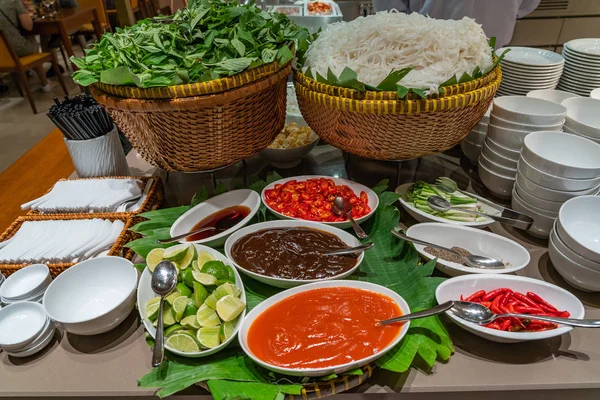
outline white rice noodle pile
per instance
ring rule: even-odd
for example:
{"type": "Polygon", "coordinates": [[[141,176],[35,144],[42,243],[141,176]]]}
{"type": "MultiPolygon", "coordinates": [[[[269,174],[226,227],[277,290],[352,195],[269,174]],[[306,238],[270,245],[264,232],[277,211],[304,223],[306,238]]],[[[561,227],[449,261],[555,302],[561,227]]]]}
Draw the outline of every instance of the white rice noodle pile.
{"type": "Polygon", "coordinates": [[[358,73],[358,80],[376,87],[391,71],[411,67],[415,68],[398,83],[408,88],[428,89],[435,94],[440,84],[448,80],[454,75],[459,79],[464,72],[471,74],[477,66],[483,71],[493,64],[491,52],[487,39],[481,27],[472,19],[466,17],[461,20],[444,20],[430,18],[417,13],[405,14],[394,10],[365,17],[360,17],[350,22],[340,22],[329,25],[309,49],[304,67],[304,72],[308,67],[325,77],[329,67],[338,77],[346,66],[358,73]]]}

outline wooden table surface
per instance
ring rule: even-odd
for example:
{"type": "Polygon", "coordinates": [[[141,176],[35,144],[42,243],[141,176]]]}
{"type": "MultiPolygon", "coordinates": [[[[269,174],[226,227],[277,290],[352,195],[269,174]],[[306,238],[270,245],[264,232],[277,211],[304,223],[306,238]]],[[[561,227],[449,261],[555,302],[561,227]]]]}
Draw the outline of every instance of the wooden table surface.
{"type": "Polygon", "coordinates": [[[0,175],[0,206],[2,210],[0,214],[0,232],[4,231],[18,216],[26,214],[19,206],[24,203],[40,196],[47,192],[57,180],[68,177],[73,173],[74,169],[71,159],[63,139],[63,135],[57,128],[53,131],[3,172],[0,175]]]}

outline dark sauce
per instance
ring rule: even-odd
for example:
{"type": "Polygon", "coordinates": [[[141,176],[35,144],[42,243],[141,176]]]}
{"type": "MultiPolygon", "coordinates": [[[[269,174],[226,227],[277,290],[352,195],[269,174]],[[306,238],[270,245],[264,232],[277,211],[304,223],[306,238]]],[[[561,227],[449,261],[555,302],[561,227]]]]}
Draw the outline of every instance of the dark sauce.
{"type": "MultiPolygon", "coordinates": [[[[226,208],[212,214],[198,222],[189,232],[206,227],[214,227],[218,224],[220,229],[228,229],[239,223],[244,218],[249,215],[251,210],[245,206],[238,205],[236,206],[226,208]]],[[[188,237],[186,240],[189,242],[205,239],[222,232],[223,231],[211,230],[207,230],[188,237]]]]}
{"type": "Polygon", "coordinates": [[[258,231],[244,236],[234,243],[231,253],[236,263],[247,270],[263,275],[287,279],[305,280],[326,278],[338,275],[349,270],[357,264],[358,255],[322,256],[320,253],[349,247],[341,239],[330,233],[315,229],[305,228],[272,228],[258,231]]]}

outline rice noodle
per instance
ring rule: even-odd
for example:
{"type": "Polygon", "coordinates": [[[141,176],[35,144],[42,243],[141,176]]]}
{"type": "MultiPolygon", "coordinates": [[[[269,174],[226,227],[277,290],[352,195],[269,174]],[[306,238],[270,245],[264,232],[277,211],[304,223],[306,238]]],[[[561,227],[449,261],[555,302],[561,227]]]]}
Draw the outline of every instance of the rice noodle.
{"type": "Polygon", "coordinates": [[[461,20],[445,20],[429,18],[416,13],[406,14],[394,10],[364,17],[360,17],[350,22],[340,22],[329,25],[311,46],[304,64],[304,72],[308,67],[325,77],[329,67],[338,77],[345,67],[353,69],[358,75],[359,81],[376,87],[391,71],[411,67],[415,68],[398,83],[409,88],[419,88],[437,92],[439,85],[455,75],[459,79],[464,72],[471,74],[478,65],[482,71],[493,64],[491,51],[486,37],[481,27],[472,19],[466,17],[461,20]]]}

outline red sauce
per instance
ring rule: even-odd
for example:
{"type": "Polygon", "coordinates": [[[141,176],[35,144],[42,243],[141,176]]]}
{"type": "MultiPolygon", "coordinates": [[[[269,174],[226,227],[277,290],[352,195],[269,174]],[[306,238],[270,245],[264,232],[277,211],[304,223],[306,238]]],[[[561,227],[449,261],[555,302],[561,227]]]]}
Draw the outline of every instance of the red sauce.
{"type": "Polygon", "coordinates": [[[258,359],[273,365],[290,368],[318,368],[334,366],[365,358],[379,352],[392,342],[400,332],[402,324],[379,325],[378,321],[402,315],[400,308],[392,299],[384,295],[367,290],[345,287],[316,289],[296,294],[270,307],[257,317],[249,328],[247,340],[249,349],[258,359]]]}
{"type": "MultiPolygon", "coordinates": [[[[205,227],[215,227],[219,221],[231,219],[231,223],[228,221],[220,224],[219,228],[228,229],[237,224],[242,219],[249,215],[251,211],[248,207],[239,205],[226,208],[214,213],[203,219],[191,228],[189,232],[205,227]]],[[[188,237],[186,240],[189,242],[200,240],[213,236],[222,232],[215,230],[207,230],[188,237]]]]}

